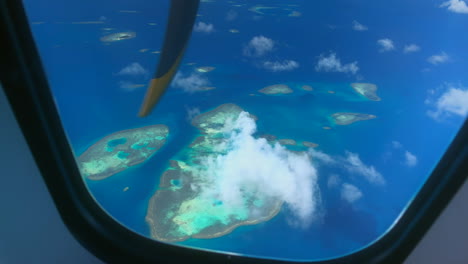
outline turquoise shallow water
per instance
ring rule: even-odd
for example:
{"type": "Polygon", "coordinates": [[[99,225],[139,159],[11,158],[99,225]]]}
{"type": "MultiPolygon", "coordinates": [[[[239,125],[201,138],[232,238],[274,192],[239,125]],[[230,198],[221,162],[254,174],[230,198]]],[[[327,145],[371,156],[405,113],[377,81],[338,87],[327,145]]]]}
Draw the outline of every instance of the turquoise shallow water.
{"type": "MultiPolygon", "coordinates": [[[[312,259],[330,258],[350,253],[365,246],[385,233],[422,185],[455,134],[464,118],[454,116],[440,123],[432,119],[426,113],[434,107],[426,102],[431,89],[442,92],[447,83],[468,84],[463,69],[468,68],[465,49],[468,44],[468,37],[460,34],[467,24],[461,16],[453,16],[444,10],[427,5],[426,1],[394,1],[383,6],[377,1],[359,1],[345,6],[339,1],[290,1],[303,16],[292,18],[270,10],[262,16],[247,10],[254,5],[251,1],[235,1],[242,7],[235,7],[222,1],[202,4],[198,21],[214,24],[215,30],[212,34],[194,33],[180,70],[186,77],[193,73],[196,66],[213,66],[217,69],[203,75],[216,90],[189,93],[172,86],[151,116],[143,119],[135,117],[145,92],[144,87],[130,91],[119,88],[122,82],[146,85],[160,55],[150,52],[160,50],[168,1],[140,1],[109,3],[84,0],[76,3],[49,2],[45,5],[39,1],[26,4],[31,21],[44,21],[32,27],[64,126],[75,154],[79,155],[101,138],[116,131],[163,123],[170,128],[170,135],[164,147],[147,161],[101,181],[86,181],[93,196],[110,215],[129,228],[143,235],[150,235],[145,217],[149,199],[157,189],[161,175],[168,166],[168,161],[178,155],[199,133],[190,123],[187,112],[205,112],[225,103],[234,103],[258,117],[256,136],[267,134],[320,144],[316,149],[331,156],[337,162],[333,166],[320,163],[312,157],[313,164],[317,167],[320,196],[318,215],[307,229],[291,226],[291,213],[285,206],[276,217],[265,223],[237,228],[229,235],[213,239],[191,239],[177,244],[188,246],[275,258],[312,259]],[[359,71],[357,75],[337,72],[316,72],[315,67],[319,56],[335,52],[345,64],[358,61],[359,71]],[[344,160],[350,152],[357,154],[364,165],[378,171],[386,181],[384,185],[372,184],[358,174],[345,171],[344,160]],[[275,48],[263,59],[244,56],[243,49],[254,36],[265,36],[275,41],[275,48]],[[330,115],[337,112],[355,112],[376,115],[376,119],[340,126],[333,124],[330,115]],[[355,93],[349,85],[353,82],[371,82],[377,84],[381,102],[369,101],[355,93]],[[298,61],[299,68],[288,72],[271,72],[260,67],[263,60],[280,61],[287,59],[298,61]],[[108,33],[101,28],[114,28],[109,32],[136,31],[136,38],[104,45],[99,39],[108,33]],[[277,83],[288,84],[295,92],[282,96],[266,96],[257,92],[260,88],[277,83]],[[344,183],[354,184],[363,193],[361,198],[350,204],[342,198],[340,186],[344,183]],[[149,73],[135,76],[123,76],[118,74],[122,68],[137,61],[149,73]],[[396,50],[390,53],[379,53],[375,42],[384,36],[395,40],[396,50]],[[434,67],[427,62],[427,57],[442,51],[450,54],[452,62],[434,67]],[[404,44],[416,42],[423,48],[417,54],[406,54],[401,51],[404,44]],[[417,166],[409,167],[404,164],[405,150],[417,156],[417,166]],[[367,32],[356,32],[350,28],[354,19],[370,26],[367,32]],[[73,22],[102,20],[102,24],[73,24],[73,22]],[[315,89],[309,93],[299,88],[308,84],[315,89]],[[233,21],[226,19],[229,12],[237,14],[233,21]],[[136,10],[137,13],[123,13],[118,10],[136,10]],[[240,30],[236,35],[227,31],[234,28],[240,30]],[[394,141],[402,145],[396,149],[394,141]]],[[[260,1],[255,4],[284,5],[282,1],[260,1]]]]}
{"type": "MultiPolygon", "coordinates": [[[[309,258],[312,254],[316,257],[324,258],[345,253],[363,246],[380,236],[396,218],[419,183],[412,171],[404,171],[398,168],[398,174],[392,176],[396,163],[389,164],[382,161],[381,153],[390,148],[390,142],[383,146],[381,142],[388,138],[393,124],[402,122],[401,116],[387,109],[388,105],[380,102],[365,101],[355,94],[347,83],[333,84],[322,84],[308,83],[316,89],[311,92],[306,92],[298,88],[304,83],[288,83],[294,90],[294,94],[282,96],[267,96],[255,92],[260,86],[253,81],[234,97],[227,82],[225,89],[219,88],[197,98],[192,95],[183,95],[177,92],[166,95],[167,102],[176,97],[180,101],[185,97],[188,104],[197,106],[202,110],[209,110],[217,106],[222,102],[231,102],[237,104],[258,117],[258,134],[272,134],[280,138],[290,138],[300,141],[311,141],[319,144],[318,150],[337,156],[345,156],[344,150],[358,153],[365,164],[372,164],[383,174],[387,182],[386,187],[374,186],[356,175],[343,175],[343,181],[349,181],[360,186],[366,198],[352,206],[340,199],[339,189],[330,189],[327,185],[329,174],[344,173],[338,168],[319,167],[319,180],[321,200],[321,214],[308,230],[288,227],[288,211],[285,207],[280,214],[268,222],[253,226],[244,226],[236,229],[228,236],[209,240],[192,239],[179,244],[232,252],[238,252],[251,255],[268,255],[275,251],[275,257],[284,258],[309,258]],[[336,111],[354,111],[374,114],[379,117],[374,120],[360,122],[347,126],[338,126],[333,124],[328,116],[336,111]],[[398,193],[391,193],[388,186],[396,186],[398,193]],[[283,246],[292,244],[296,245],[294,250],[283,246]],[[335,90],[336,94],[328,94],[326,90],[335,90]],[[324,130],[322,126],[331,126],[332,130],[324,130]],[[249,96],[249,93],[256,93],[258,96],[249,96]]],[[[88,181],[91,191],[106,210],[125,225],[142,234],[149,234],[144,218],[146,214],[148,200],[157,189],[160,175],[168,166],[168,160],[175,157],[178,152],[189,144],[199,132],[189,124],[184,111],[178,113],[175,106],[167,104],[168,112],[175,112],[170,137],[165,147],[144,164],[137,166],[117,175],[98,182],[88,181]],[[121,191],[128,186],[129,190],[125,192],[121,191]]],[[[157,111],[166,112],[163,104],[157,111]]]]}

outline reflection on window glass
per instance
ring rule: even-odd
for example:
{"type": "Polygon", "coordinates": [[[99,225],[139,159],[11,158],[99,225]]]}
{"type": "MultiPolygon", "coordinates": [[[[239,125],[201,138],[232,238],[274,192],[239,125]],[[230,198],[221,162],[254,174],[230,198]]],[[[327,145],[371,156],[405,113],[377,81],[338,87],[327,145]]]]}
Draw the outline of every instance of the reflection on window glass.
{"type": "Polygon", "coordinates": [[[25,1],[31,25],[64,126],[76,156],[83,178],[97,202],[114,218],[135,232],[162,241],[179,245],[267,258],[309,260],[333,258],[360,250],[386,233],[426,180],[458,130],[468,113],[467,36],[468,9],[464,0],[438,1],[433,2],[396,0],[383,4],[379,1],[286,1],[208,0],[202,1],[189,45],[180,67],[168,91],[149,117],[138,119],[137,114],[149,82],[159,59],[170,1],[52,1],[25,1]]]}

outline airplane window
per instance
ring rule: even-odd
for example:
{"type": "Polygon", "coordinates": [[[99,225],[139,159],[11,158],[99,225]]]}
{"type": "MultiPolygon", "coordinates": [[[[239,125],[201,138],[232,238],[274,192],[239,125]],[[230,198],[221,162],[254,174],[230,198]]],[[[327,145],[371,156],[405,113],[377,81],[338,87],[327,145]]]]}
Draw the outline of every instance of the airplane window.
{"type": "Polygon", "coordinates": [[[320,260],[336,258],[361,250],[385,235],[397,221],[427,179],[466,118],[468,111],[467,38],[468,8],[465,0],[366,1],[250,0],[201,0],[188,45],[169,88],[146,117],[137,116],[161,56],[171,1],[38,1],[24,0],[30,23],[64,128],[74,152],[82,177],[97,203],[115,219],[138,234],[179,246],[271,259],[294,260],[320,260]]]}

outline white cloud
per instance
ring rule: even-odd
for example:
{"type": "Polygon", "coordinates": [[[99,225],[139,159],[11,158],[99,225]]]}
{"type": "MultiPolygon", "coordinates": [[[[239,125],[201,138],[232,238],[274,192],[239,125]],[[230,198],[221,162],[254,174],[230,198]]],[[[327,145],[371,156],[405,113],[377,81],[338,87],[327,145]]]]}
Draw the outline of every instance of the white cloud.
{"type": "Polygon", "coordinates": [[[322,54],[320,56],[315,68],[316,71],[333,72],[338,72],[355,74],[359,71],[358,62],[356,61],[346,64],[342,64],[339,58],[337,58],[336,53],[332,53],[327,57],[322,54]]]}
{"type": "Polygon", "coordinates": [[[214,25],[212,24],[208,24],[204,22],[199,22],[194,26],[194,30],[195,32],[210,33],[214,31],[214,25]]]}
{"type": "Polygon", "coordinates": [[[186,75],[180,72],[178,72],[174,78],[175,79],[171,82],[174,87],[183,89],[186,92],[191,93],[204,90],[200,88],[210,85],[210,84],[209,80],[205,77],[198,73],[191,73],[190,75],[186,75]]]}
{"type": "Polygon", "coordinates": [[[323,152],[312,149],[314,148],[309,148],[309,154],[314,158],[312,159],[317,160],[327,165],[333,165],[337,163],[337,161],[329,155],[323,152]]]}
{"type": "Polygon", "coordinates": [[[405,163],[408,167],[412,167],[416,165],[418,161],[417,157],[415,155],[408,151],[405,151],[405,163]]]}
{"type": "Polygon", "coordinates": [[[355,20],[353,22],[353,30],[358,31],[367,31],[368,29],[368,27],[362,24],[355,20]]]}
{"type": "Polygon", "coordinates": [[[340,176],[336,174],[333,174],[329,175],[327,182],[327,187],[329,188],[333,188],[339,185],[341,181],[340,177],[338,177],[340,176]]]}
{"type": "Polygon", "coordinates": [[[186,107],[187,113],[187,119],[190,123],[191,122],[193,118],[201,113],[199,108],[198,107],[190,108],[186,107]]]}
{"type": "Polygon", "coordinates": [[[410,45],[405,45],[404,48],[403,52],[406,53],[411,53],[415,52],[420,51],[420,47],[418,45],[414,44],[408,44],[410,45]]]}
{"type": "Polygon", "coordinates": [[[148,73],[148,71],[138,63],[134,62],[120,70],[118,73],[118,75],[136,76],[141,75],[147,75],[148,73]]]}
{"type": "Polygon", "coordinates": [[[299,67],[299,63],[293,60],[285,60],[283,61],[267,61],[263,62],[263,68],[275,72],[286,71],[290,71],[295,69],[299,67]]]}
{"type": "Polygon", "coordinates": [[[392,141],[392,147],[396,149],[399,149],[403,147],[401,143],[398,141],[392,141]]]}
{"type": "Polygon", "coordinates": [[[384,185],[385,181],[383,177],[373,166],[369,166],[363,163],[360,158],[358,154],[346,151],[346,157],[339,156],[333,157],[325,153],[315,150],[311,148],[308,152],[312,159],[313,160],[320,162],[326,165],[340,168],[345,170],[350,173],[355,174],[362,176],[369,182],[373,184],[380,185],[384,185]]]}
{"type": "Polygon", "coordinates": [[[356,187],[356,186],[346,183],[345,182],[342,186],[341,191],[341,198],[350,203],[352,203],[360,199],[363,195],[359,188],[356,187]]]}
{"type": "MultiPolygon", "coordinates": [[[[283,201],[294,217],[293,223],[303,227],[307,227],[318,213],[317,207],[320,200],[320,195],[317,183],[317,172],[306,153],[300,154],[289,151],[278,143],[272,146],[263,138],[256,139],[252,136],[256,131],[256,123],[246,112],[242,112],[236,120],[225,123],[224,130],[228,136],[227,142],[222,145],[223,149],[228,149],[227,153],[203,157],[200,164],[202,169],[198,172],[194,171],[196,178],[199,172],[206,183],[193,187],[200,190],[200,197],[213,198],[220,200],[229,208],[237,208],[245,203],[246,196],[252,195],[265,201],[272,199],[283,201]]],[[[251,210],[260,210],[255,208],[247,208],[251,210]]]]}
{"type": "Polygon", "coordinates": [[[449,61],[449,56],[444,52],[439,53],[441,54],[437,54],[430,56],[427,60],[428,62],[434,65],[445,63],[449,61]]]}
{"type": "Polygon", "coordinates": [[[435,99],[430,98],[426,100],[426,103],[433,107],[434,109],[428,111],[427,114],[436,120],[455,115],[455,116],[466,117],[468,114],[468,88],[458,85],[450,84],[446,84],[444,88],[442,93],[436,94],[437,92],[431,89],[430,95],[437,98],[435,99]]]}
{"type": "Polygon", "coordinates": [[[261,36],[256,36],[251,39],[248,44],[244,49],[243,53],[245,56],[260,57],[273,50],[275,45],[274,41],[272,39],[259,35],[261,36]]]}
{"type": "Polygon", "coordinates": [[[393,41],[387,38],[383,38],[385,39],[379,39],[377,42],[377,43],[380,47],[379,52],[385,52],[390,51],[395,49],[395,47],[393,41]]]}
{"type": "MultiPolygon", "coordinates": [[[[404,150],[403,148],[403,144],[398,141],[392,141],[392,145],[393,149],[399,153],[403,153],[404,159],[404,160],[402,163],[409,167],[411,167],[415,166],[418,162],[418,158],[412,153],[407,150],[404,150]]],[[[392,155],[392,152],[388,152],[388,157],[389,159],[392,155]]],[[[398,155],[401,156],[401,154],[398,155]]]]}
{"type": "Polygon", "coordinates": [[[230,10],[226,15],[226,20],[228,21],[232,21],[236,19],[238,15],[238,13],[236,11],[232,10],[230,10]]]}
{"type": "Polygon", "coordinates": [[[468,7],[465,1],[463,0],[450,0],[445,2],[440,5],[441,8],[446,7],[450,11],[456,13],[468,14],[468,7]]]}
{"type": "Polygon", "coordinates": [[[344,166],[348,171],[364,176],[365,179],[371,183],[381,185],[385,184],[385,181],[382,175],[372,166],[368,166],[363,163],[360,159],[358,154],[347,151],[346,152],[346,162],[344,166]]]}

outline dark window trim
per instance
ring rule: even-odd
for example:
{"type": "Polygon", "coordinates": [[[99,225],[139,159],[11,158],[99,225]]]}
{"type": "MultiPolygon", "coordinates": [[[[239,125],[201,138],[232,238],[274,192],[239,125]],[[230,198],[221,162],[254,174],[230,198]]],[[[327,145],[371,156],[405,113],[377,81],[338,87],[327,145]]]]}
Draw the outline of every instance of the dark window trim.
{"type": "MultiPolygon", "coordinates": [[[[227,255],[168,245],[133,233],[108,216],[94,201],[82,180],[52,97],[21,1],[11,0],[0,0],[0,80],[19,124],[50,193],[65,224],[78,241],[86,248],[104,261],[112,263],[260,263],[286,263],[286,262],[227,255]]],[[[365,249],[347,256],[319,262],[322,263],[401,263],[407,257],[467,178],[468,166],[468,121],[465,122],[458,134],[424,186],[396,225],[382,238],[365,249]]]]}

